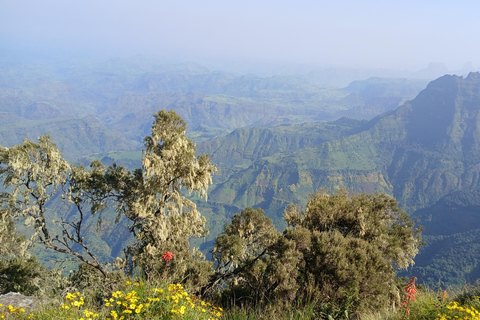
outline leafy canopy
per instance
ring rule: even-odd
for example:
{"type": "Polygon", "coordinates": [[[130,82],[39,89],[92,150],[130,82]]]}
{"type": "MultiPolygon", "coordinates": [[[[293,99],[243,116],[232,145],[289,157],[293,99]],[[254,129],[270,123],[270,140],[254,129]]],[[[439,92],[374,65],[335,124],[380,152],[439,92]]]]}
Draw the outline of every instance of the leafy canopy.
{"type": "Polygon", "coordinates": [[[300,304],[307,301],[317,302],[327,314],[336,314],[340,319],[350,313],[384,306],[394,301],[399,302],[399,292],[395,284],[396,270],[411,265],[421,243],[420,229],[416,229],[406,213],[401,210],[394,199],[384,194],[367,194],[351,195],[341,189],[338,193],[312,193],[304,212],[294,205],[290,205],[283,214],[288,226],[281,236],[272,229],[272,225],[260,210],[246,209],[240,214],[233,217],[231,224],[227,224],[224,231],[217,239],[213,253],[214,262],[217,266],[216,274],[212,277],[211,284],[221,283],[227,288],[223,292],[224,299],[235,304],[250,302],[264,304],[272,301],[300,304]],[[255,225],[249,221],[259,221],[255,225]]]}
{"type": "Polygon", "coordinates": [[[25,139],[23,144],[0,149],[0,177],[6,190],[1,195],[1,218],[7,222],[15,219],[24,221],[33,230],[29,243],[37,242],[57,251],[73,255],[83,262],[97,269],[105,276],[107,271],[105,267],[97,257],[97,253],[86,240],[86,224],[94,218],[101,224],[101,214],[108,207],[116,208],[118,214],[117,221],[127,221],[129,230],[135,239],[134,243],[124,249],[126,254],[125,267],[141,269],[149,277],[159,276],[163,267],[161,254],[168,250],[175,252],[178,275],[180,279],[188,272],[194,272],[199,265],[205,267],[205,262],[199,260],[200,255],[190,250],[188,241],[190,237],[206,235],[205,221],[192,201],[183,195],[184,191],[193,192],[206,198],[207,186],[212,183],[211,176],[216,170],[207,155],[195,156],[195,144],[185,136],[186,124],[174,111],[161,110],[154,115],[151,136],[146,136],[142,168],[131,171],[115,165],[107,167],[95,160],[88,169],[68,163],[48,136],[41,136],[36,143],[25,139]],[[62,199],[63,206],[58,206],[58,199],[62,199]]]}

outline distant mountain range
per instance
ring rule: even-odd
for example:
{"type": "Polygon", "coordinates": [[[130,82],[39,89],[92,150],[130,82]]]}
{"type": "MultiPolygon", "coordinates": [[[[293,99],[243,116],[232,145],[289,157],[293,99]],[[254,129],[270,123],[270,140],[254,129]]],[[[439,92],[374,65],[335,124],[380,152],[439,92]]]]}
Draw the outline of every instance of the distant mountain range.
{"type": "Polygon", "coordinates": [[[428,246],[423,249],[424,254],[419,256],[415,270],[417,277],[430,281],[442,280],[451,283],[471,276],[475,278],[480,277],[480,252],[474,249],[479,245],[480,223],[480,179],[480,73],[470,73],[466,78],[446,75],[432,82],[412,100],[395,109],[366,122],[344,119],[329,123],[315,123],[267,128],[240,128],[226,136],[199,145],[200,150],[211,154],[214,162],[218,163],[221,169],[208,200],[214,203],[223,203],[241,208],[246,206],[261,207],[280,225],[283,208],[290,202],[305,204],[309,193],[322,188],[331,189],[345,188],[353,192],[385,192],[393,195],[407,211],[419,217],[426,230],[428,246]],[[439,235],[451,254],[448,259],[436,249],[439,235]],[[451,267],[437,270],[441,263],[448,265],[448,260],[454,263],[461,261],[466,265],[455,269],[454,275],[451,267]],[[458,256],[467,249],[468,255],[458,256]],[[463,239],[460,243],[451,237],[463,239]]]}
{"type": "MultiPolygon", "coordinates": [[[[348,87],[335,89],[323,87],[312,76],[293,76],[281,75],[264,77],[211,71],[194,64],[166,66],[112,60],[106,63],[56,66],[49,64],[20,65],[0,63],[0,145],[9,146],[21,143],[23,138],[35,139],[40,135],[49,134],[70,161],[86,164],[95,159],[131,167],[140,167],[141,141],[149,132],[153,113],[161,108],[174,109],[188,122],[188,135],[196,140],[198,153],[209,153],[220,170],[214,177],[207,203],[199,202],[199,206],[208,219],[210,234],[204,243],[200,240],[195,242],[207,250],[230,216],[248,206],[263,208],[281,230],[284,226],[282,212],[289,203],[305,204],[309,194],[316,190],[345,188],[353,192],[386,192],[395,197],[406,211],[417,217],[423,226],[427,244],[416,259],[416,265],[407,273],[434,285],[439,279],[447,283],[457,283],[473,278],[480,278],[480,184],[480,73],[471,73],[465,77],[446,75],[434,81],[376,78],[352,82],[348,87]]],[[[92,236],[108,257],[118,253],[118,238],[92,232],[92,236]]]]}
{"type": "Polygon", "coordinates": [[[264,77],[213,71],[195,64],[163,65],[145,62],[141,59],[119,60],[73,64],[63,63],[57,64],[35,61],[29,64],[4,61],[0,58],[0,145],[9,145],[20,143],[24,137],[34,139],[41,134],[49,133],[70,160],[74,160],[86,154],[114,151],[140,150],[143,137],[149,133],[153,114],[160,109],[175,109],[187,122],[189,135],[199,142],[224,134],[241,127],[262,126],[332,120],[345,116],[361,119],[370,119],[378,114],[395,108],[404,100],[413,98],[428,82],[423,80],[373,78],[356,82],[345,88],[329,88],[318,84],[312,75],[276,75],[264,77]],[[65,132],[65,123],[72,127],[65,132]],[[88,122],[95,128],[88,128],[88,122]]]}

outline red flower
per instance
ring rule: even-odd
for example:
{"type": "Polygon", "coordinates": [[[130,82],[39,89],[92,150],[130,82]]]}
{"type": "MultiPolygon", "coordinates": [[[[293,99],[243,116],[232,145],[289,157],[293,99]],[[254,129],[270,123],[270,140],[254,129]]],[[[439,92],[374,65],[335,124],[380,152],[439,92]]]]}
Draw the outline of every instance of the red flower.
{"type": "Polygon", "coordinates": [[[409,282],[406,286],[404,291],[408,293],[405,300],[402,304],[405,308],[406,309],[404,315],[402,319],[403,320],[407,314],[410,315],[410,311],[408,307],[410,300],[416,301],[415,300],[415,295],[417,294],[417,290],[415,285],[415,281],[417,281],[417,277],[411,277],[409,282]]]}
{"type": "Polygon", "coordinates": [[[168,251],[164,253],[163,252],[162,259],[166,262],[167,262],[171,260],[173,260],[171,259],[175,256],[174,255],[172,252],[168,251]]]}

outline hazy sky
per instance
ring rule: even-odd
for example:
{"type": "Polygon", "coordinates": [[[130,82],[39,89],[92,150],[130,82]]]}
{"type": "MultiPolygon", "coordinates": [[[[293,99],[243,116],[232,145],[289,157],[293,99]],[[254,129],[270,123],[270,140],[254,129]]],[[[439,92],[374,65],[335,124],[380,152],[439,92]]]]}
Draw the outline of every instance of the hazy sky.
{"type": "Polygon", "coordinates": [[[415,70],[426,67],[429,62],[443,62],[450,69],[460,68],[467,62],[472,62],[476,68],[480,63],[480,1],[405,0],[343,1],[298,0],[294,1],[272,0],[239,1],[217,0],[37,0],[0,0],[0,41],[15,39],[24,43],[32,43],[55,47],[67,47],[73,50],[99,52],[123,56],[139,53],[201,62],[204,58],[228,61],[266,61],[277,63],[317,64],[321,66],[373,67],[394,68],[415,70]]]}

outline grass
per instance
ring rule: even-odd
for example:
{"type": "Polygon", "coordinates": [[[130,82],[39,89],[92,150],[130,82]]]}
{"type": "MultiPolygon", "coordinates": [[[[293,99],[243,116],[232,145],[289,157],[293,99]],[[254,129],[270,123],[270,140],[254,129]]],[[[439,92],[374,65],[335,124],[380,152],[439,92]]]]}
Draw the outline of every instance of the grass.
{"type": "MultiPolygon", "coordinates": [[[[169,284],[165,282],[154,284],[140,281],[136,282],[127,281],[100,299],[95,295],[86,296],[78,291],[67,293],[61,302],[54,303],[40,307],[33,312],[12,306],[0,306],[0,319],[36,319],[40,320],[55,319],[116,319],[229,319],[233,320],[268,319],[274,320],[301,319],[348,319],[348,314],[342,311],[329,314],[326,307],[316,303],[303,303],[286,307],[280,303],[272,304],[261,307],[236,306],[224,311],[221,307],[200,298],[190,293],[181,284],[169,284]]],[[[387,307],[382,310],[374,310],[350,318],[361,320],[399,320],[408,319],[412,320],[429,319],[447,320],[452,319],[480,319],[480,284],[461,288],[452,288],[444,291],[440,289],[436,290],[420,287],[408,305],[409,314],[406,313],[405,306],[387,307]]],[[[406,295],[401,299],[405,301],[406,295]]]]}
{"type": "Polygon", "coordinates": [[[101,301],[91,297],[85,297],[79,291],[67,293],[63,299],[63,304],[53,304],[39,308],[33,312],[11,306],[0,306],[0,319],[37,319],[41,320],[52,319],[81,319],[85,320],[94,319],[177,319],[203,319],[207,320],[222,319],[224,310],[206,302],[187,292],[181,284],[168,284],[164,283],[156,285],[142,282],[133,282],[127,281],[124,285],[111,293],[101,301]]]}
{"type": "Polygon", "coordinates": [[[480,319],[480,286],[480,282],[475,285],[462,287],[452,287],[445,290],[439,288],[436,290],[426,287],[420,287],[414,301],[410,301],[408,315],[403,307],[399,306],[395,311],[390,308],[362,315],[359,319],[364,320],[416,320],[433,319],[438,320],[461,319],[480,319]]]}

